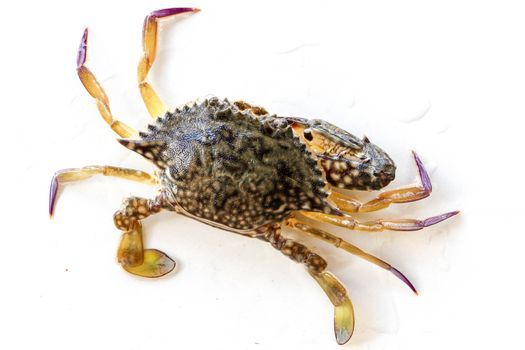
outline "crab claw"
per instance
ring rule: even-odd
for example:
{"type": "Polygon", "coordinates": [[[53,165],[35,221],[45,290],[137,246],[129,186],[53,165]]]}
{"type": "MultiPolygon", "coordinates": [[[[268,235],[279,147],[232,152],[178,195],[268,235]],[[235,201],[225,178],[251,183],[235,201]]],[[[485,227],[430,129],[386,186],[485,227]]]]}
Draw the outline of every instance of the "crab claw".
{"type": "Polygon", "coordinates": [[[312,276],[326,293],[335,308],[334,319],[334,329],[336,341],[340,345],[344,345],[351,337],[353,333],[355,323],[353,306],[348,296],[345,288],[337,279],[334,275],[327,271],[322,272],[317,274],[310,272],[312,276]]]}

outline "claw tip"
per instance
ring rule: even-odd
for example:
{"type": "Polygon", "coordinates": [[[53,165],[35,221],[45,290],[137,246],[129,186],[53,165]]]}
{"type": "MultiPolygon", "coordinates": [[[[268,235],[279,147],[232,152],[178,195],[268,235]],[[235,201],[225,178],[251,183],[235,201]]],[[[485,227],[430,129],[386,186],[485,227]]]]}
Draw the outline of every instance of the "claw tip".
{"type": "Polygon", "coordinates": [[[84,65],[85,61],[86,61],[87,49],[88,30],[87,26],[83,33],[83,35],[80,44],[77,57],[77,68],[79,68],[84,65]]]}
{"type": "Polygon", "coordinates": [[[394,267],[390,267],[390,269],[389,270],[397,277],[402,281],[417,295],[418,295],[418,292],[414,286],[407,277],[394,267]]]}
{"type": "Polygon", "coordinates": [[[58,180],[57,182],[56,176],[53,176],[50,187],[49,202],[49,215],[51,220],[53,218],[54,208],[56,200],[56,197],[58,189],[58,180]]]}
{"type": "Polygon", "coordinates": [[[459,211],[454,211],[432,217],[425,220],[424,221],[424,227],[427,227],[438,223],[443,221],[460,213],[459,211]]]}
{"type": "Polygon", "coordinates": [[[184,13],[191,12],[198,12],[201,10],[197,8],[191,8],[187,7],[181,8],[183,7],[179,8],[167,8],[154,11],[150,13],[150,16],[157,18],[162,18],[171,16],[184,13]]]}
{"type": "Polygon", "coordinates": [[[430,193],[432,190],[432,186],[428,173],[425,168],[422,161],[414,150],[412,150],[412,153],[417,166],[421,182],[425,190],[426,190],[430,193]]]}

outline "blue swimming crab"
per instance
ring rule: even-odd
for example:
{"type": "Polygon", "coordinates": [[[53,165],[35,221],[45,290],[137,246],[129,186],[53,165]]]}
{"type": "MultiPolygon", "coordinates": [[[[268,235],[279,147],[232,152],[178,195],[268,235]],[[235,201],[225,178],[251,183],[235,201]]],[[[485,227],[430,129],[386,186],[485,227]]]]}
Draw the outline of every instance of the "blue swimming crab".
{"type": "Polygon", "coordinates": [[[92,72],[86,65],[88,30],[82,36],[77,59],[77,73],[86,90],[95,100],[101,116],[119,137],[118,142],[153,163],[158,169],[153,175],[139,170],[109,166],[88,166],[57,171],[52,178],[50,191],[49,212],[53,214],[59,188],[64,183],[88,178],[97,175],[112,176],[158,186],[158,195],[152,199],[133,197],[125,199],[121,207],[114,215],[114,223],[122,233],[117,258],[122,267],[132,274],[152,278],[161,277],[174,269],[175,263],[168,255],[158,250],[144,248],[142,220],[163,210],[173,211],[217,228],[265,241],[296,262],[303,264],[327,295],[335,309],[334,324],[336,341],[342,345],[350,339],[354,328],[354,310],[345,288],[327,268],[327,262],[305,245],[287,237],[281,232],[284,227],[312,236],[360,257],[392,273],[417,294],[415,287],[400,271],[384,261],[367,253],[333,234],[316,227],[315,222],[326,223],[354,230],[369,231],[413,231],[434,225],[459,213],[454,211],[422,220],[411,219],[358,221],[350,214],[381,210],[395,203],[406,203],[422,199],[430,195],[432,188],[429,177],[419,157],[413,153],[420,181],[415,184],[381,192],[373,200],[362,203],[343,190],[380,190],[394,180],[396,167],[392,159],[366,137],[361,139],[325,121],[279,116],[269,113],[263,108],[241,101],[232,102],[213,97],[169,110],[148,81],[147,77],[157,54],[157,32],[160,19],[181,14],[199,12],[197,8],[171,8],[155,11],[146,16],[143,29],[143,54],[138,66],[138,85],[147,110],[154,120],[140,133],[113,117],[108,98],[92,72]]]}

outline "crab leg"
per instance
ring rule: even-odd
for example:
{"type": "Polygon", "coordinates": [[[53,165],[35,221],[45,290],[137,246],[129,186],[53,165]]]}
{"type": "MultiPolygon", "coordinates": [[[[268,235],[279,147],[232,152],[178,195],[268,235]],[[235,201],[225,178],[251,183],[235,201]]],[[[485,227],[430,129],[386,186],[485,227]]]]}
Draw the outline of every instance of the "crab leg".
{"type": "Polygon", "coordinates": [[[406,276],[398,270],[386,262],[372,255],[365,252],[351,243],[347,242],[340,238],[323,230],[315,228],[295,218],[290,218],[286,220],[285,225],[291,228],[295,229],[322,240],[338,248],[340,248],[350,253],[366,260],[392,273],[402,281],[416,294],[418,294],[416,289],[406,276]]]}
{"type": "Polygon", "coordinates": [[[428,218],[423,220],[411,219],[403,219],[391,220],[381,219],[365,222],[360,222],[349,216],[338,216],[321,213],[300,211],[301,215],[305,216],[314,220],[335,225],[353,230],[376,232],[387,230],[398,231],[416,231],[438,223],[458,214],[460,211],[454,211],[428,218]]]}
{"type": "Polygon", "coordinates": [[[59,188],[62,183],[83,180],[91,177],[97,175],[111,176],[144,183],[151,185],[155,185],[159,182],[156,177],[145,172],[139,170],[124,168],[109,166],[88,166],[81,168],[74,168],[59,170],[54,175],[51,182],[49,200],[49,213],[51,218],[53,214],[59,188]]]}
{"type": "Polygon", "coordinates": [[[127,272],[144,277],[153,278],[160,277],[170,272],[174,269],[176,264],[171,258],[161,251],[154,249],[143,249],[143,236],[141,220],[153,214],[158,213],[161,209],[162,194],[154,200],[150,200],[136,197],[131,197],[125,200],[120,210],[115,213],[114,218],[115,225],[123,232],[117,254],[118,261],[127,272]]]}
{"type": "Polygon", "coordinates": [[[388,207],[393,203],[405,203],[420,200],[429,196],[432,191],[432,185],[427,172],[422,162],[416,153],[413,151],[413,155],[418,171],[420,183],[406,186],[396,189],[382,192],[374,199],[366,203],[362,203],[351,197],[334,191],[330,194],[329,198],[337,207],[343,211],[351,213],[362,212],[368,212],[380,210],[388,207]]]}
{"type": "Polygon", "coordinates": [[[317,282],[325,292],[335,308],[334,321],[334,330],[337,343],[343,345],[351,338],[355,325],[353,306],[347,294],[345,287],[338,281],[336,277],[326,270],[327,262],[321,257],[302,244],[282,236],[281,231],[279,227],[273,227],[265,236],[261,237],[271,243],[273,247],[280,251],[285,255],[295,261],[303,264],[307,267],[310,274],[317,282]]]}
{"type": "Polygon", "coordinates": [[[151,85],[147,81],[147,76],[151,68],[156,57],[157,43],[158,21],[162,18],[168,17],[179,14],[190,12],[197,12],[201,10],[194,8],[170,8],[154,11],[145,18],[143,29],[143,55],[139,62],[138,69],[138,82],[141,95],[148,111],[153,118],[155,118],[166,113],[167,109],[166,105],[161,100],[151,85]]]}
{"type": "Polygon", "coordinates": [[[120,136],[126,138],[138,135],[137,131],[120,121],[114,119],[110,109],[108,97],[94,75],[85,65],[87,54],[87,49],[88,29],[86,28],[82,37],[77,58],[77,73],[82,83],[88,92],[96,101],[97,107],[101,115],[108,125],[120,136]]]}
{"type": "Polygon", "coordinates": [[[345,288],[339,280],[332,274],[328,271],[324,271],[317,274],[310,272],[310,275],[314,278],[324,291],[334,306],[334,329],[336,340],[339,345],[344,345],[351,337],[353,333],[355,325],[355,320],[353,306],[345,288]]]}

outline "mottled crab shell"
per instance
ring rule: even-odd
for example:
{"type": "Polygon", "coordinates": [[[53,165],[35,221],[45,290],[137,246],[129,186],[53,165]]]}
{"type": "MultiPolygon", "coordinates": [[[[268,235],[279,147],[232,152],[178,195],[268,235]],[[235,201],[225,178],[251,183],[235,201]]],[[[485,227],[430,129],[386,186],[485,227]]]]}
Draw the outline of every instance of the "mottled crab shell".
{"type": "Polygon", "coordinates": [[[339,211],[326,200],[325,179],[317,163],[305,146],[293,133],[290,127],[277,127],[272,121],[274,117],[267,115],[263,118],[237,104],[215,98],[211,98],[167,113],[140,133],[141,140],[119,140],[122,144],[150,160],[161,169],[161,183],[168,191],[175,207],[182,208],[184,212],[207,223],[236,231],[251,231],[269,223],[280,222],[294,210],[316,211],[340,215],[339,211]]]}

